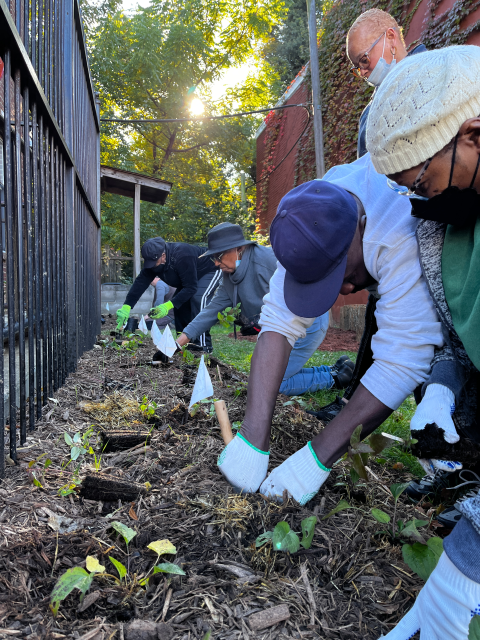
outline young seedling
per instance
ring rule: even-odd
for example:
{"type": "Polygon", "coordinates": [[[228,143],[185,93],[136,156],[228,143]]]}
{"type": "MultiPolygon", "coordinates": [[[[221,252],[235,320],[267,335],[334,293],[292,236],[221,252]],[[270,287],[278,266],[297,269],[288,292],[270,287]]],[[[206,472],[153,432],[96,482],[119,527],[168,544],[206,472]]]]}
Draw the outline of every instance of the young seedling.
{"type": "Polygon", "coordinates": [[[240,314],[241,310],[241,303],[239,303],[234,307],[228,307],[223,311],[217,314],[218,321],[221,326],[228,329],[230,326],[240,314]]]}
{"type": "Polygon", "coordinates": [[[365,466],[368,461],[370,455],[377,456],[386,448],[394,444],[395,440],[389,437],[388,434],[372,434],[369,438],[362,442],[361,439],[362,425],[358,425],[351,436],[349,449],[344,458],[351,463],[350,474],[353,484],[356,484],[360,478],[368,482],[368,475],[365,466]]]}
{"type": "Polygon", "coordinates": [[[41,459],[47,455],[46,453],[43,453],[34,460],[30,462],[28,466],[29,474],[34,485],[40,488],[43,488],[43,484],[45,484],[45,472],[53,462],[48,457],[43,463],[43,467],[41,470],[33,467],[38,464],[41,459]],[[38,478],[38,474],[39,476],[41,472],[42,483],[38,478]]]}
{"type": "Polygon", "coordinates": [[[145,394],[142,399],[142,403],[140,406],[140,410],[144,416],[148,419],[154,416],[158,405],[155,401],[149,399],[145,394]]]}
{"type": "Polygon", "coordinates": [[[271,541],[274,551],[286,551],[294,554],[301,546],[308,550],[311,546],[313,539],[315,527],[317,520],[316,515],[303,519],[301,523],[302,540],[300,540],[299,535],[290,529],[289,524],[284,521],[277,523],[273,531],[266,531],[256,538],[256,548],[258,548],[270,542],[271,541]]]}

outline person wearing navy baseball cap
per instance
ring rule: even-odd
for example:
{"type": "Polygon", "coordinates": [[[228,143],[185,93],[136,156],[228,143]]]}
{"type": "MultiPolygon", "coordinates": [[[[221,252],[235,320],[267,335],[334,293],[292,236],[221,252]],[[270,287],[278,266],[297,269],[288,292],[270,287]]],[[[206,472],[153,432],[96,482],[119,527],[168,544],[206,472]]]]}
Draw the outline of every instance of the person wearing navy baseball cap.
{"type": "Polygon", "coordinates": [[[265,297],[259,324],[262,329],[252,359],[245,418],[237,436],[222,451],[217,463],[220,471],[237,490],[260,493],[281,502],[285,490],[302,506],[314,497],[327,478],[333,465],[347,451],[351,436],[358,425],[363,425],[362,438],[366,437],[386,419],[428,376],[435,348],[444,345],[441,325],[422,274],[415,232],[417,222],[410,214],[410,205],[388,188],[386,177],[376,174],[368,154],[352,164],[334,167],[323,178],[296,187],[281,200],[270,231],[272,246],[278,261],[277,269],[270,282],[270,291],[265,297]],[[339,294],[347,295],[367,287],[378,296],[376,311],[377,331],[372,340],[373,361],[345,406],[323,430],[267,476],[271,424],[279,387],[292,347],[305,333],[316,317],[330,308],[339,294]]]}

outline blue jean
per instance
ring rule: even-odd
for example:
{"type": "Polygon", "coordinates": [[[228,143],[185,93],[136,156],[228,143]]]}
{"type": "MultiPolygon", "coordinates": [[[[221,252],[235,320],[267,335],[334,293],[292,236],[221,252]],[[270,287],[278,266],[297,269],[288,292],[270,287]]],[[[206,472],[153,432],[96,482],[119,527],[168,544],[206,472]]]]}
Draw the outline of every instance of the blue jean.
{"type": "Polygon", "coordinates": [[[328,328],[329,316],[328,312],[317,318],[307,332],[305,337],[296,341],[289,358],[285,374],[280,387],[280,393],[291,396],[300,395],[307,392],[312,392],[327,388],[331,388],[334,382],[329,366],[324,365],[316,367],[304,368],[305,363],[307,362],[323,341],[328,328]]]}

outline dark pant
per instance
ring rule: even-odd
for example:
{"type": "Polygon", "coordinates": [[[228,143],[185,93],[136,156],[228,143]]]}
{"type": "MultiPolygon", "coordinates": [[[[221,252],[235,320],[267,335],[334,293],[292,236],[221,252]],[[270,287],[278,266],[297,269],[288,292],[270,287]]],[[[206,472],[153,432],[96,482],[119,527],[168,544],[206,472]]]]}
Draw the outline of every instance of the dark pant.
{"type": "MultiPolygon", "coordinates": [[[[215,292],[221,281],[223,275],[221,270],[207,273],[198,281],[197,289],[195,295],[180,307],[175,309],[175,327],[177,332],[181,333],[184,329],[212,299],[215,292]]],[[[194,342],[197,346],[212,348],[212,343],[209,330],[198,337],[194,342]]]]}

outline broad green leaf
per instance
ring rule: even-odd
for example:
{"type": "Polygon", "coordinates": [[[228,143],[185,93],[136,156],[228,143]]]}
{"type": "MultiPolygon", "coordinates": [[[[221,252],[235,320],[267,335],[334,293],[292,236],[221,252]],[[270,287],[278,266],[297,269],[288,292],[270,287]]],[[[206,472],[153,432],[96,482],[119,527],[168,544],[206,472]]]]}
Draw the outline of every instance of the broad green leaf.
{"type": "Polygon", "coordinates": [[[273,538],[273,531],[266,531],[256,538],[256,548],[260,547],[273,538]]]}
{"type": "Polygon", "coordinates": [[[125,566],[120,562],[114,558],[110,556],[109,555],[109,559],[115,567],[118,573],[121,580],[127,575],[127,570],[125,566]]]}
{"type": "Polygon", "coordinates": [[[122,523],[116,521],[112,521],[111,525],[118,533],[122,535],[123,538],[127,545],[137,534],[136,532],[122,523]]]}
{"type": "Polygon", "coordinates": [[[79,433],[76,433],[73,438],[73,443],[80,443],[81,441],[81,437],[79,433]]]}
{"type": "Polygon", "coordinates": [[[168,554],[176,554],[177,552],[176,548],[169,540],[165,539],[156,541],[150,543],[147,548],[152,550],[159,555],[168,554]]]}
{"type": "Polygon", "coordinates": [[[353,432],[351,437],[350,440],[350,444],[353,448],[354,447],[359,444],[361,438],[361,434],[363,427],[362,425],[358,425],[353,432]]]}
{"type": "Polygon", "coordinates": [[[64,436],[65,441],[67,445],[71,446],[73,445],[73,441],[69,434],[67,433],[65,433],[64,436]]]}
{"type": "Polygon", "coordinates": [[[480,616],[478,615],[474,615],[471,620],[469,626],[469,631],[468,640],[480,640],[480,616]]]}
{"type": "Polygon", "coordinates": [[[376,521],[380,523],[385,524],[389,523],[391,519],[389,515],[383,511],[379,509],[375,508],[372,508],[371,511],[372,516],[374,517],[376,521]]]}
{"type": "Polygon", "coordinates": [[[101,573],[105,571],[105,566],[101,565],[100,564],[97,558],[96,558],[92,556],[87,556],[86,561],[86,566],[87,570],[91,573],[101,573]]]}
{"type": "Polygon", "coordinates": [[[427,545],[432,552],[434,553],[437,558],[437,560],[439,559],[443,552],[443,541],[441,538],[437,537],[432,537],[427,540],[427,545]]]}
{"type": "Polygon", "coordinates": [[[368,441],[376,456],[380,453],[385,449],[394,444],[395,441],[381,434],[373,434],[369,437],[368,441]]]}
{"type": "Polygon", "coordinates": [[[405,483],[397,483],[393,484],[390,486],[390,490],[396,502],[400,496],[410,484],[411,483],[407,482],[405,483]]]}
{"type": "Polygon", "coordinates": [[[353,447],[352,447],[350,451],[351,453],[366,454],[373,453],[373,450],[368,443],[364,442],[362,442],[353,447]]]}
{"type": "Polygon", "coordinates": [[[71,448],[71,458],[73,461],[77,460],[80,454],[82,454],[86,453],[86,449],[82,448],[84,447],[78,447],[76,446],[71,448]]]}
{"type": "Polygon", "coordinates": [[[301,528],[303,536],[300,544],[306,549],[309,549],[312,543],[314,535],[315,530],[315,526],[317,522],[317,517],[315,516],[304,518],[301,523],[301,528]]]}
{"type": "Polygon", "coordinates": [[[44,468],[45,470],[49,468],[53,462],[51,461],[53,460],[47,459],[44,464],[44,468]]]}
{"type": "Polygon", "coordinates": [[[297,552],[300,546],[300,541],[296,533],[290,530],[290,527],[287,522],[281,521],[274,528],[272,541],[274,549],[278,551],[287,551],[291,553],[297,552]]]}
{"type": "Polygon", "coordinates": [[[435,568],[438,561],[438,557],[434,551],[427,545],[416,542],[413,544],[404,544],[402,548],[402,555],[405,562],[420,578],[426,581],[435,568]]]}
{"type": "Polygon", "coordinates": [[[350,469],[350,476],[354,485],[360,480],[360,477],[353,467],[351,468],[350,469]]]}
{"type": "Polygon", "coordinates": [[[359,476],[361,478],[366,481],[368,481],[368,475],[363,461],[360,454],[354,454],[352,457],[352,466],[353,468],[359,476]]]}
{"type": "Polygon", "coordinates": [[[89,574],[86,570],[81,567],[73,567],[65,572],[56,583],[51,595],[50,607],[54,616],[56,616],[61,602],[76,588],[79,589],[82,595],[83,596],[89,588],[95,574],[89,574]]]}
{"type": "Polygon", "coordinates": [[[416,527],[414,521],[409,521],[402,530],[401,533],[402,538],[410,538],[420,543],[426,543],[423,537],[416,527]]]}
{"type": "Polygon", "coordinates": [[[417,527],[421,527],[425,526],[429,524],[429,520],[415,519],[414,520],[415,526],[417,527]]]}
{"type": "Polygon", "coordinates": [[[344,510],[353,508],[347,501],[342,499],[337,505],[335,508],[330,511],[327,515],[323,516],[322,520],[328,519],[328,518],[337,513],[344,510]]]}
{"type": "Polygon", "coordinates": [[[177,565],[173,563],[168,562],[164,562],[155,566],[153,572],[154,574],[160,572],[172,574],[182,575],[186,575],[184,571],[177,565]]]}
{"type": "Polygon", "coordinates": [[[43,488],[43,486],[39,480],[33,474],[33,482],[34,486],[41,488],[43,488]]]}

